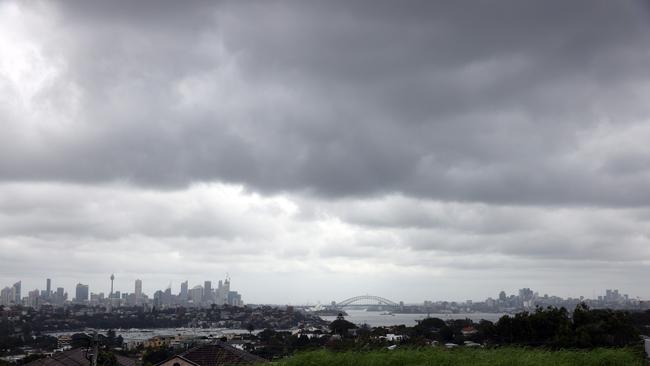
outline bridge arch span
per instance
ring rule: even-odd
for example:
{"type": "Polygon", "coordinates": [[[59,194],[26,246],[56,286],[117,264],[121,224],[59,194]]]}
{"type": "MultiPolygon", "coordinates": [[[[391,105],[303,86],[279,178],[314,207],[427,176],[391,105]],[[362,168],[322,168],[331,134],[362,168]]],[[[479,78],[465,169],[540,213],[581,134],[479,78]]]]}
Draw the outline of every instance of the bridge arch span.
{"type": "Polygon", "coordinates": [[[369,302],[374,302],[377,304],[396,307],[400,305],[388,299],[382,297],[370,295],[360,295],[362,296],[357,296],[349,298],[335,304],[338,308],[350,305],[376,305],[369,302]],[[366,303],[356,304],[361,302],[366,300],[366,303]]]}

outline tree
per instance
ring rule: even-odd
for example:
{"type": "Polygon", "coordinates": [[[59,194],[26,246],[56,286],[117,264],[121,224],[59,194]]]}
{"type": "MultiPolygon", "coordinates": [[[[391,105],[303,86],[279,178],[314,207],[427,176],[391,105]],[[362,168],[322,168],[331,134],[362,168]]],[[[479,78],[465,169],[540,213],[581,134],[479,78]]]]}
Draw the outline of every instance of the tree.
{"type": "Polygon", "coordinates": [[[159,347],[161,348],[149,349],[144,353],[142,360],[144,365],[154,365],[163,361],[172,356],[174,353],[173,349],[164,347],[159,347]]]}
{"type": "Polygon", "coordinates": [[[446,325],[444,321],[442,319],[429,317],[418,322],[418,325],[426,329],[439,329],[446,325]]]}
{"type": "Polygon", "coordinates": [[[370,338],[371,333],[372,329],[370,325],[366,323],[363,323],[359,328],[357,334],[358,337],[364,339],[370,338]]]}
{"type": "Polygon", "coordinates": [[[114,330],[113,329],[109,329],[107,332],[106,339],[107,337],[107,344],[109,347],[113,347],[115,346],[116,334],[114,330]]]}
{"type": "Polygon", "coordinates": [[[495,325],[490,321],[485,320],[481,320],[478,324],[477,329],[479,333],[479,339],[482,343],[487,340],[493,340],[496,336],[497,329],[495,325]]]}
{"type": "Polygon", "coordinates": [[[454,332],[449,326],[445,325],[440,329],[439,333],[440,339],[443,342],[452,342],[454,339],[454,332]]]}
{"type": "Polygon", "coordinates": [[[419,323],[413,327],[412,336],[417,337],[423,337],[430,340],[434,338],[436,334],[438,334],[441,329],[446,326],[445,322],[438,318],[431,318],[429,317],[417,322],[419,323]]]}
{"type": "Polygon", "coordinates": [[[27,342],[32,339],[32,329],[31,324],[32,323],[28,322],[22,325],[22,333],[23,339],[26,343],[27,342]]]}
{"type": "Polygon", "coordinates": [[[44,358],[47,356],[43,354],[31,354],[22,359],[18,364],[20,365],[24,365],[33,361],[44,358]]]}
{"type": "Polygon", "coordinates": [[[116,357],[113,353],[109,352],[100,352],[98,356],[98,358],[97,362],[98,366],[119,366],[119,364],[116,357]]]}
{"type": "Polygon", "coordinates": [[[38,348],[44,350],[52,350],[56,348],[57,348],[58,344],[57,338],[55,337],[50,336],[46,335],[42,335],[35,338],[33,342],[33,345],[38,348]]]}
{"type": "Polygon", "coordinates": [[[263,342],[267,343],[274,337],[276,333],[274,330],[270,329],[266,328],[268,329],[265,329],[257,335],[263,342]]]}
{"type": "Polygon", "coordinates": [[[252,334],[252,331],[256,330],[255,329],[255,327],[253,323],[248,323],[246,328],[249,332],[249,334],[252,334]]]}
{"type": "Polygon", "coordinates": [[[350,329],[354,329],[358,327],[354,324],[344,319],[342,313],[339,313],[336,320],[330,323],[329,327],[332,333],[341,335],[342,336],[346,335],[350,329]]]}
{"type": "Polygon", "coordinates": [[[76,333],[71,336],[71,344],[72,348],[82,348],[89,347],[91,344],[91,339],[87,334],[83,333],[76,333]]]}

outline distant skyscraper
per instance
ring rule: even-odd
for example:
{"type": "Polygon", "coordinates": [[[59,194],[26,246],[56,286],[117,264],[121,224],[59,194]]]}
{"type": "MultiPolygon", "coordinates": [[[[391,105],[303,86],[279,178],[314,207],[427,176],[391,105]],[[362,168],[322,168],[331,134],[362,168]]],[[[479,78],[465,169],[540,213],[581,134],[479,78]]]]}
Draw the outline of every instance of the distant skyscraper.
{"type": "Polygon", "coordinates": [[[230,304],[230,277],[227,275],[225,280],[223,281],[220,280],[218,283],[218,287],[215,292],[216,296],[215,302],[220,305],[226,304],[230,304]]]}
{"type": "Polygon", "coordinates": [[[21,281],[17,281],[12,287],[12,292],[14,296],[13,300],[15,304],[21,304],[22,297],[21,294],[21,281]]]}
{"type": "Polygon", "coordinates": [[[217,288],[215,291],[215,303],[219,305],[224,305],[227,301],[227,294],[224,293],[223,281],[219,279],[217,288]]]}
{"type": "Polygon", "coordinates": [[[51,279],[47,278],[46,281],[46,298],[50,298],[52,294],[51,287],[51,279]]]}
{"type": "Polygon", "coordinates": [[[190,290],[189,293],[190,301],[191,299],[194,304],[200,304],[203,297],[203,287],[199,285],[197,285],[190,290]]]}
{"type": "Polygon", "coordinates": [[[13,295],[13,289],[9,287],[6,287],[0,291],[0,305],[9,305],[16,299],[13,295]]]}
{"type": "Polygon", "coordinates": [[[172,300],[173,296],[171,292],[171,288],[168,287],[165,291],[164,293],[163,300],[163,305],[164,305],[168,306],[172,304],[172,300]]]}
{"type": "Polygon", "coordinates": [[[64,289],[63,287],[58,287],[56,292],[54,295],[54,299],[56,303],[60,305],[64,303],[66,299],[65,300],[64,289]]]}
{"type": "Polygon", "coordinates": [[[230,290],[230,279],[228,275],[226,275],[226,277],[224,281],[222,290],[223,292],[223,298],[225,303],[228,303],[230,290]]]}
{"type": "Polygon", "coordinates": [[[228,295],[228,304],[234,306],[243,306],[243,302],[241,298],[241,295],[236,291],[230,291],[228,295]]]}
{"type": "Polygon", "coordinates": [[[164,299],[164,295],[163,291],[159,290],[158,289],[155,293],[154,291],[153,300],[153,304],[155,307],[159,307],[163,306],[164,302],[163,297],[164,299]]]}
{"type": "Polygon", "coordinates": [[[208,303],[212,303],[213,301],[213,293],[211,285],[211,281],[205,281],[204,283],[204,287],[203,302],[208,303]]]}
{"type": "Polygon", "coordinates": [[[519,297],[521,301],[528,301],[532,299],[534,294],[533,295],[533,291],[529,288],[523,288],[519,290],[519,297]]]}
{"type": "Polygon", "coordinates": [[[39,290],[37,289],[28,292],[28,297],[27,306],[33,307],[37,307],[39,304],[39,290]]]}
{"type": "Polygon", "coordinates": [[[142,282],[140,279],[136,279],[135,282],[135,292],[134,290],[135,296],[135,302],[136,304],[140,304],[142,299],[142,282]]]}
{"type": "Polygon", "coordinates": [[[76,292],[75,301],[78,302],[84,302],[88,301],[89,297],[89,286],[80,283],[76,285],[76,292]]]}
{"type": "Polygon", "coordinates": [[[188,298],[188,281],[186,281],[181,283],[181,289],[179,295],[179,299],[182,301],[186,301],[188,298]]]}

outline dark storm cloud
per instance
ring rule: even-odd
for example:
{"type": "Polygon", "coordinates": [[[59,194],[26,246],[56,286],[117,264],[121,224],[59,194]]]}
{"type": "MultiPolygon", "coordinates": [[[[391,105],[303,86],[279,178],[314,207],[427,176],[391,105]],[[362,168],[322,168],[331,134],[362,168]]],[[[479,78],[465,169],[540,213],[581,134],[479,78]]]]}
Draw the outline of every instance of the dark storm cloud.
{"type": "Polygon", "coordinates": [[[100,290],[106,283],[106,273],[119,272],[130,281],[148,272],[152,291],[185,277],[199,283],[209,274],[231,272],[248,284],[244,291],[260,302],[317,299],[327,289],[329,295],[371,287],[392,293],[398,287],[407,298],[493,296],[498,286],[570,289],[564,296],[601,286],[625,286],[647,296],[647,290],[637,279],[647,268],[650,244],[650,123],[650,36],[648,4],[640,1],[472,1],[432,2],[349,1],[199,2],[158,1],[0,2],[0,278],[10,284],[25,276],[25,288],[41,281],[44,272],[63,277],[72,286],[83,277],[100,290]],[[302,289],[296,293],[277,292],[277,283],[289,281],[302,289]]]}
{"type": "Polygon", "coordinates": [[[618,131],[641,129],[650,112],[647,105],[650,53],[647,7],[641,2],[582,1],[418,2],[277,2],[235,2],[182,4],[177,2],[92,2],[34,6],[35,11],[52,16],[52,33],[38,38],[45,58],[60,60],[56,76],[38,96],[42,104],[54,104],[64,115],[33,121],[36,137],[21,140],[20,108],[0,107],[0,113],[16,124],[1,141],[11,153],[0,157],[2,180],[59,180],[90,182],[121,180],[149,186],[181,186],[192,182],[217,180],[240,183],[259,191],[297,191],[329,196],[371,195],[392,192],[438,199],[521,203],[643,205],[650,203],[647,151],[632,151],[634,159],[627,159],[625,149],[596,157],[579,153],[600,126],[618,131]],[[74,133],[57,134],[59,119],[67,121],[74,133]]]}

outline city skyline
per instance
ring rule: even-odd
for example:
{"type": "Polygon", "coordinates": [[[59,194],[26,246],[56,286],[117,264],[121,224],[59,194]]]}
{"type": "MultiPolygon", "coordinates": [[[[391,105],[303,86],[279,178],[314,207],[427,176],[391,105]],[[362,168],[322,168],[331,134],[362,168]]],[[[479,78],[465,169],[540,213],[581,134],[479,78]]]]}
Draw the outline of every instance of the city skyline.
{"type": "MultiPolygon", "coordinates": [[[[23,296],[22,287],[22,279],[10,286],[0,287],[2,294],[0,298],[0,305],[25,304],[32,306],[39,306],[45,304],[57,305],[74,304],[89,304],[111,306],[171,305],[171,287],[153,290],[151,296],[142,290],[143,281],[139,279],[135,280],[131,291],[122,291],[114,286],[115,274],[110,274],[110,289],[108,293],[98,290],[94,291],[88,283],[77,282],[70,293],[62,286],[58,286],[56,290],[52,290],[50,277],[46,279],[46,286],[44,290],[38,288],[30,289],[27,296],[23,296]],[[166,303],[156,304],[165,299],[166,303]]],[[[231,277],[226,275],[224,279],[217,281],[217,287],[212,288],[210,280],[203,281],[204,286],[196,285],[189,289],[188,280],[181,282],[180,291],[173,294],[173,304],[184,304],[205,305],[214,304],[221,305],[226,304],[236,306],[243,306],[241,294],[231,288],[231,277]]]]}
{"type": "Polygon", "coordinates": [[[324,303],[368,292],[413,303],[429,299],[483,299],[503,289],[510,291],[528,287],[550,294],[589,297],[611,287],[647,299],[650,291],[644,280],[650,272],[650,50],[650,7],[646,1],[563,0],[439,1],[279,1],[55,1],[1,0],[0,13],[0,283],[23,281],[23,294],[46,287],[43,277],[73,293],[78,281],[107,294],[110,274],[115,273],[115,288],[133,290],[134,280],[141,279],[145,294],[189,279],[190,288],[231,274],[248,303],[324,303]]]}
{"type": "MultiPolygon", "coordinates": [[[[193,298],[192,290],[210,288],[210,293],[215,294],[221,287],[223,280],[218,280],[218,288],[212,288],[212,280],[198,281],[194,283],[188,280],[180,281],[177,290],[170,286],[159,288],[151,287],[150,291],[143,291],[143,281],[138,278],[132,282],[130,290],[116,287],[114,290],[117,295],[117,299],[128,300],[124,296],[130,295],[128,305],[142,305],[147,302],[151,306],[155,293],[170,290],[174,296],[185,297],[185,301],[193,298]],[[138,288],[142,296],[138,297],[138,288]]],[[[536,298],[558,298],[564,300],[591,300],[595,301],[608,296],[620,297],[626,301],[645,302],[650,303],[650,298],[644,298],[635,294],[630,295],[616,287],[594,289],[590,295],[580,294],[574,294],[565,295],[540,291],[534,291],[536,298]]],[[[461,304],[468,301],[477,303],[493,301],[501,298],[505,294],[518,294],[522,298],[522,291],[528,291],[532,296],[533,292],[527,287],[513,289],[500,289],[485,297],[470,297],[461,299],[429,298],[418,300],[396,300],[411,305],[432,302],[440,302],[453,301],[461,304]]],[[[65,286],[55,286],[50,295],[65,291],[67,301],[71,303],[79,303],[77,298],[79,286],[83,286],[87,300],[91,299],[91,295],[102,295],[102,300],[110,298],[110,283],[107,292],[93,288],[82,281],[78,281],[69,293],[65,286]]],[[[253,304],[288,305],[306,305],[327,304],[345,299],[343,298],[301,302],[287,302],[249,301],[253,304]]],[[[18,284],[20,288],[27,290],[21,294],[26,295],[37,290],[41,297],[49,292],[38,287],[25,287],[20,280],[13,285],[18,284]]],[[[205,292],[202,292],[200,304],[219,303],[213,298],[206,298],[205,292]]],[[[50,278],[45,279],[46,287],[52,283],[50,278]]],[[[225,281],[230,284],[230,276],[226,274],[225,281]]],[[[111,274],[109,281],[118,277],[111,274]]],[[[353,296],[362,295],[361,291],[353,296]]],[[[0,282],[0,290],[4,285],[0,282]]],[[[4,286],[5,290],[11,286],[4,286]]],[[[28,295],[22,298],[27,299],[28,295]]]]}

